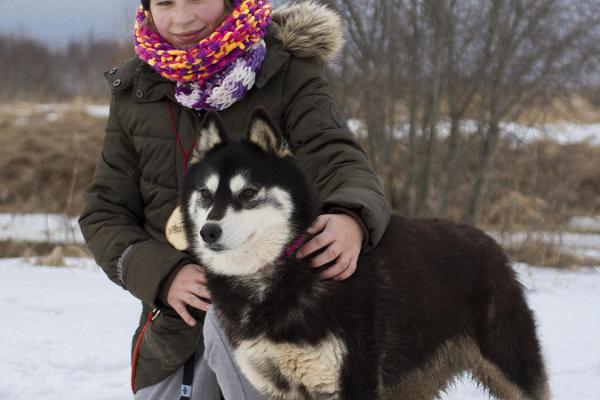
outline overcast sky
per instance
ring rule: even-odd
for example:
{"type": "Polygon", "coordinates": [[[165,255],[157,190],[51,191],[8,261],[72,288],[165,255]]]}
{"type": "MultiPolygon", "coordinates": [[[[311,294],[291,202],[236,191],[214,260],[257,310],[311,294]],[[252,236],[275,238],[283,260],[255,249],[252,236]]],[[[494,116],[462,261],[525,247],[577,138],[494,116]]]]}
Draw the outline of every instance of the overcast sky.
{"type": "Polygon", "coordinates": [[[0,32],[27,36],[35,38],[59,48],[72,39],[84,39],[90,34],[101,37],[130,39],[136,7],[140,4],[138,0],[0,0],[0,32]]]}

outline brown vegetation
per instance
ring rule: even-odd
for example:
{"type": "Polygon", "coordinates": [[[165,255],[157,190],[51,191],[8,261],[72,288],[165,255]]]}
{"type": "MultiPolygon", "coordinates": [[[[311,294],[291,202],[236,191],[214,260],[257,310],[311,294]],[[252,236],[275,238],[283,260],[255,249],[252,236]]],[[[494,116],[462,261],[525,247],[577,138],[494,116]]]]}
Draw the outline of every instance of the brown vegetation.
{"type": "Polygon", "coordinates": [[[520,245],[505,248],[509,256],[514,260],[534,266],[540,266],[573,270],[577,270],[583,267],[597,266],[600,262],[600,260],[588,258],[573,254],[562,250],[554,245],[539,241],[526,241],[520,245]]]}
{"type": "Polygon", "coordinates": [[[49,212],[76,215],[81,211],[83,203],[83,193],[91,179],[102,141],[105,120],[87,115],[83,102],[75,102],[58,106],[41,107],[26,103],[5,104],[0,106],[0,192],[0,209],[4,212],[49,212]]]}
{"type": "MultiPolygon", "coordinates": [[[[86,113],[86,105],[81,100],[70,103],[44,107],[17,102],[0,106],[0,174],[3,184],[0,188],[0,212],[56,212],[78,215],[83,204],[83,193],[91,179],[102,142],[105,120],[86,113]]],[[[546,228],[560,225],[573,215],[600,215],[600,170],[596,161],[600,158],[600,148],[583,143],[563,145],[550,141],[519,142],[507,137],[499,139],[498,151],[493,163],[484,207],[477,220],[478,224],[499,229],[546,228]]],[[[459,160],[460,176],[452,190],[460,205],[468,195],[476,169],[479,143],[475,134],[465,139],[463,157],[459,160]]],[[[388,187],[401,188],[406,177],[403,171],[406,154],[406,138],[393,141],[391,169],[395,172],[388,176],[394,181],[388,187]]],[[[393,204],[398,210],[401,200],[400,189],[389,193],[393,204]]],[[[449,217],[459,220],[461,207],[449,209],[449,217]]],[[[447,148],[446,139],[440,139],[436,145],[442,151],[447,148]]],[[[438,193],[434,186],[431,198],[432,203],[438,193]]]]}
{"type": "Polygon", "coordinates": [[[64,257],[92,257],[92,255],[85,245],[77,245],[73,244],[67,245],[58,245],[46,242],[32,243],[17,241],[8,240],[4,241],[0,241],[0,255],[7,258],[18,257],[32,258],[35,257],[41,257],[40,264],[47,265],[64,265],[64,257]],[[51,261],[54,264],[46,264],[51,261]],[[53,255],[47,259],[44,258],[53,255]]]}

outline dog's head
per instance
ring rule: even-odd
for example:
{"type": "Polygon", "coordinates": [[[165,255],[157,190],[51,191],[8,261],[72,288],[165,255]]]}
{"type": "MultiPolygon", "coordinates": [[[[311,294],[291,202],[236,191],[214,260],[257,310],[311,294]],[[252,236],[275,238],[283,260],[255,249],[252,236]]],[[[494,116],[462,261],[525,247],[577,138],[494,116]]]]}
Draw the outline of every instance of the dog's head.
{"type": "Polygon", "coordinates": [[[307,228],[314,217],[313,198],[304,175],[296,165],[292,156],[284,142],[282,135],[265,110],[257,109],[253,114],[245,140],[233,142],[228,138],[216,113],[209,113],[205,119],[184,183],[181,199],[181,205],[189,250],[211,272],[224,275],[237,276],[254,274],[279,258],[284,250],[307,228]]]}

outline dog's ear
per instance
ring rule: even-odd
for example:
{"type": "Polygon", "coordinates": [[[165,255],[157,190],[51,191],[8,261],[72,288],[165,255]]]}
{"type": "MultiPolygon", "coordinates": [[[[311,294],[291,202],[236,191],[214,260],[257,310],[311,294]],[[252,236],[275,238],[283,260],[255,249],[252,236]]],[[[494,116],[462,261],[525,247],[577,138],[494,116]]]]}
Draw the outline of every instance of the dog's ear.
{"type": "Polygon", "coordinates": [[[195,146],[190,160],[190,164],[196,164],[204,158],[205,154],[219,144],[227,144],[228,140],[224,131],[221,120],[218,114],[212,111],[207,113],[200,129],[200,133],[195,146]]]}
{"type": "Polygon", "coordinates": [[[251,118],[247,137],[248,141],[257,145],[262,148],[265,152],[270,153],[282,158],[291,155],[288,147],[284,140],[282,134],[266,110],[262,106],[255,109],[251,118]]]}

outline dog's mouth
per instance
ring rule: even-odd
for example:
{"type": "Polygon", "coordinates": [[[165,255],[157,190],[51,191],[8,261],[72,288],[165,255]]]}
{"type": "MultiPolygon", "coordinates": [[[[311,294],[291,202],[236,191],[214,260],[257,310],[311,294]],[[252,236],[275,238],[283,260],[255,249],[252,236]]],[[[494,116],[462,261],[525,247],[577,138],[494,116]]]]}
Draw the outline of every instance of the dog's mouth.
{"type": "Polygon", "coordinates": [[[210,244],[205,243],[206,248],[212,251],[216,252],[220,252],[228,249],[224,246],[216,243],[210,244]]]}

